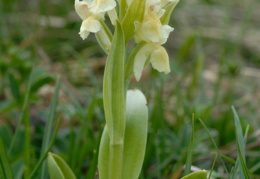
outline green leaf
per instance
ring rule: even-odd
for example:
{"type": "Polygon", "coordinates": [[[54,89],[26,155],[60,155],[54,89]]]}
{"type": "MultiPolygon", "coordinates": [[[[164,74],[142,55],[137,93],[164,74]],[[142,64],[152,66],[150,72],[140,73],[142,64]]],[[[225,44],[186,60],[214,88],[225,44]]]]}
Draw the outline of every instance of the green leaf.
{"type": "Polygon", "coordinates": [[[190,171],[192,163],[192,155],[193,151],[194,135],[194,115],[193,113],[192,120],[192,134],[191,134],[189,146],[188,153],[187,157],[186,162],[185,168],[184,175],[188,175],[186,174],[190,173],[190,171]]]}
{"type": "Polygon", "coordinates": [[[12,139],[11,142],[10,146],[8,150],[8,154],[10,155],[13,149],[16,142],[22,122],[26,116],[26,111],[28,107],[29,101],[30,92],[32,83],[33,71],[33,69],[30,74],[29,80],[27,86],[25,97],[23,103],[22,109],[22,113],[21,114],[15,131],[12,139]]]}
{"type": "Polygon", "coordinates": [[[194,172],[180,179],[207,179],[207,171],[203,170],[202,171],[194,172]]]}
{"type": "Polygon", "coordinates": [[[124,18],[127,7],[127,0],[117,0],[119,4],[120,10],[119,17],[120,23],[123,18],[124,18]]]}
{"type": "Polygon", "coordinates": [[[9,81],[12,94],[15,100],[19,103],[21,102],[21,96],[19,90],[19,86],[17,81],[13,75],[14,74],[9,73],[8,76],[9,81]]]}
{"type": "MultiPolygon", "coordinates": [[[[127,94],[126,111],[126,127],[124,139],[123,167],[122,178],[125,179],[138,179],[142,166],[144,158],[145,151],[147,139],[148,119],[148,109],[147,109],[145,96],[143,95],[141,91],[137,90],[128,90],[127,94]]],[[[110,143],[110,139],[108,134],[107,127],[105,127],[103,133],[101,140],[100,147],[99,160],[98,165],[101,179],[107,179],[109,175],[109,171],[108,170],[110,157],[109,159],[110,149],[109,147],[110,143]]]]}
{"type": "Polygon", "coordinates": [[[234,177],[237,175],[237,171],[239,173],[239,177],[245,178],[246,179],[250,179],[248,170],[246,166],[245,153],[246,140],[243,135],[243,132],[241,124],[237,113],[234,107],[232,105],[232,110],[233,112],[235,125],[236,133],[236,139],[237,143],[238,153],[239,154],[236,163],[236,167],[235,165],[236,170],[234,170],[234,172],[232,176],[234,177]]]}
{"type": "Polygon", "coordinates": [[[100,143],[99,153],[98,160],[99,178],[102,179],[108,179],[109,177],[109,173],[110,153],[110,139],[108,133],[107,125],[106,125],[103,131],[100,143]]]}
{"type": "Polygon", "coordinates": [[[237,137],[238,146],[240,147],[242,156],[243,156],[243,160],[245,161],[245,142],[244,140],[242,127],[237,113],[234,107],[232,105],[232,109],[234,117],[234,121],[237,129],[237,133],[236,137],[237,137]]]}
{"type": "Polygon", "coordinates": [[[118,178],[121,174],[122,170],[123,150],[123,141],[125,130],[125,43],[123,30],[120,23],[117,22],[115,34],[112,43],[111,49],[109,52],[106,64],[104,76],[103,87],[103,100],[105,113],[105,117],[111,142],[110,143],[110,156],[111,158],[109,166],[109,172],[110,170],[109,178],[111,179],[118,178]]]}
{"type": "Polygon", "coordinates": [[[172,12],[176,6],[179,1],[180,0],[175,0],[177,1],[170,3],[167,7],[166,5],[165,12],[161,18],[160,19],[160,20],[163,25],[167,25],[169,22],[171,15],[172,12]]]}
{"type": "MultiPolygon", "coordinates": [[[[50,144],[51,138],[53,131],[52,127],[53,127],[54,120],[56,109],[58,98],[60,82],[60,78],[58,77],[57,76],[55,89],[54,94],[51,103],[49,115],[47,120],[44,132],[43,140],[41,150],[41,157],[45,156],[44,155],[44,154],[48,148],[49,144],[50,144]]],[[[43,163],[41,173],[41,179],[47,178],[46,177],[46,165],[47,164],[43,163]]]]}
{"type": "MultiPolygon", "coordinates": [[[[220,153],[219,149],[218,149],[217,145],[212,136],[210,133],[210,132],[204,123],[201,119],[199,119],[200,123],[201,123],[208,134],[213,144],[213,145],[219,156],[221,156],[220,153]]],[[[229,173],[225,164],[225,163],[221,157],[220,158],[221,162],[227,174],[228,173],[229,175],[229,173]]]]}
{"type": "Polygon", "coordinates": [[[50,175],[50,179],[76,179],[75,175],[74,174],[71,170],[69,166],[67,164],[62,158],[57,155],[50,153],[49,152],[47,160],[49,175],[50,175]]]}
{"type": "Polygon", "coordinates": [[[2,139],[0,136],[0,165],[2,177],[5,179],[13,179],[13,174],[8,158],[3,142],[2,143],[2,139]]]}
{"type": "Polygon", "coordinates": [[[34,178],[34,176],[35,176],[37,172],[40,168],[42,164],[46,158],[48,154],[48,153],[51,149],[55,141],[60,125],[61,121],[60,117],[56,125],[53,136],[52,137],[50,144],[48,148],[44,154],[40,159],[33,170],[32,171],[29,178],[30,179],[34,178]]]}
{"type": "Polygon", "coordinates": [[[124,140],[124,149],[123,168],[122,179],[138,179],[142,166],[144,158],[147,140],[148,124],[148,110],[146,104],[147,104],[146,99],[142,92],[139,90],[128,90],[127,94],[126,107],[126,128],[124,140]]]}
{"type": "Polygon", "coordinates": [[[0,114],[7,112],[11,110],[17,106],[18,105],[17,102],[12,100],[13,101],[1,101],[0,106],[0,114]]]}
{"type": "Polygon", "coordinates": [[[135,29],[134,22],[136,21],[140,21],[138,22],[142,23],[144,16],[145,10],[146,0],[133,0],[128,9],[123,20],[122,26],[124,31],[126,44],[130,39],[131,39],[134,34],[135,29]]]}
{"type": "Polygon", "coordinates": [[[124,36],[122,28],[119,22],[117,22],[115,34],[112,43],[111,49],[108,55],[105,68],[103,86],[103,97],[105,114],[109,135],[114,143],[115,142],[121,141],[124,135],[125,123],[125,90],[124,86],[125,76],[125,53],[124,36]]]}

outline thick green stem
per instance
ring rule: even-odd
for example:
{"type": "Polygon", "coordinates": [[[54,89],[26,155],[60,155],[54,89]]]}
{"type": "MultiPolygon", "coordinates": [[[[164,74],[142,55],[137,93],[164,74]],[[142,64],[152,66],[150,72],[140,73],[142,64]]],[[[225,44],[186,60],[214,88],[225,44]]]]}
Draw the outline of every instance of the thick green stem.
{"type": "Polygon", "coordinates": [[[109,171],[110,171],[109,178],[112,179],[122,179],[122,175],[123,159],[123,141],[122,143],[116,144],[110,144],[110,161],[111,163],[109,171]]]}

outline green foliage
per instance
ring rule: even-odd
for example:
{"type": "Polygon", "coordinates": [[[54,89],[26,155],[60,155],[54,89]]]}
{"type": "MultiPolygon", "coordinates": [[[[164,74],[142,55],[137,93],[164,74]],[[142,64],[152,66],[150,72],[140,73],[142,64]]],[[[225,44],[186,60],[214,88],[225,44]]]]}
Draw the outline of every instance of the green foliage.
{"type": "MultiPolygon", "coordinates": [[[[59,91],[60,81],[59,76],[56,81],[56,86],[55,88],[54,95],[51,102],[49,115],[47,120],[46,125],[44,132],[43,140],[41,148],[41,157],[43,157],[47,150],[51,140],[51,138],[53,131],[52,129],[55,118],[55,115],[57,103],[59,91]]],[[[43,163],[41,171],[41,177],[42,179],[46,178],[46,165],[47,164],[43,163]]]]}
{"type": "Polygon", "coordinates": [[[178,2],[179,1],[174,1],[176,2],[171,3],[168,5],[167,6],[165,9],[165,13],[163,15],[160,20],[162,21],[160,22],[164,25],[169,23],[172,12],[176,6],[178,2]]]}
{"type": "Polygon", "coordinates": [[[50,153],[48,155],[47,161],[48,165],[48,169],[50,177],[50,179],[76,179],[75,175],[74,174],[66,163],[62,158],[57,155],[50,153]]]}
{"type": "Polygon", "coordinates": [[[207,172],[205,171],[197,171],[199,172],[194,172],[180,179],[207,179],[207,172]]]}
{"type": "Polygon", "coordinates": [[[14,179],[13,174],[10,163],[9,164],[9,160],[6,152],[5,147],[3,143],[1,137],[0,140],[0,173],[3,178],[8,179],[14,179]]]}
{"type": "Polygon", "coordinates": [[[143,1],[137,0],[133,0],[129,6],[127,11],[125,15],[123,20],[122,25],[124,31],[125,39],[126,43],[133,37],[135,29],[135,28],[134,24],[136,20],[137,21],[141,23],[143,21],[145,10],[146,0],[141,0],[143,1]]]}
{"type": "MultiPolygon", "coordinates": [[[[142,166],[144,158],[145,153],[147,136],[148,124],[148,113],[146,104],[146,100],[143,94],[138,90],[130,90],[127,92],[126,107],[126,127],[124,137],[123,165],[122,172],[122,178],[127,179],[138,179],[142,166]]],[[[109,168],[110,160],[109,156],[110,150],[110,139],[108,133],[107,127],[105,127],[102,136],[100,145],[99,168],[100,178],[103,179],[109,178],[109,168]]]]}
{"type": "Polygon", "coordinates": [[[108,132],[110,139],[111,146],[110,155],[111,157],[109,161],[109,178],[111,179],[120,177],[122,175],[122,171],[123,143],[123,138],[125,131],[125,71],[125,42],[123,30],[120,23],[117,22],[115,34],[113,38],[112,45],[107,58],[104,75],[103,86],[103,96],[105,116],[108,132]]]}

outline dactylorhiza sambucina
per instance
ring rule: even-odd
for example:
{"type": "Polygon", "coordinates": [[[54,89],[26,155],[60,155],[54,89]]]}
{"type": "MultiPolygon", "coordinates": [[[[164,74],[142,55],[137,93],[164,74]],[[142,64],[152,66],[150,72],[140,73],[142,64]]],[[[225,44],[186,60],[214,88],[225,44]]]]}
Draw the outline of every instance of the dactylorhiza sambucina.
{"type": "MultiPolygon", "coordinates": [[[[147,59],[152,65],[152,67],[160,72],[164,72],[166,74],[170,72],[169,61],[168,53],[162,45],[165,44],[169,36],[170,32],[174,29],[167,24],[169,23],[162,22],[163,16],[172,11],[174,7],[178,2],[180,0],[146,0],[144,13],[143,18],[139,18],[139,20],[133,21],[134,31],[134,38],[136,43],[138,44],[142,42],[144,44],[140,50],[136,53],[134,61],[133,72],[135,77],[139,82],[144,67],[147,63],[147,59]],[[172,8],[168,8],[171,6],[172,8]]],[[[82,39],[86,39],[90,33],[95,33],[99,35],[103,42],[103,43],[108,51],[111,45],[111,40],[107,32],[104,27],[104,17],[107,13],[109,17],[112,24],[115,25],[117,20],[118,20],[117,3],[115,0],[81,0],[83,1],[75,0],[75,7],[76,11],[80,17],[83,21],[79,33],[82,39]]],[[[126,0],[126,6],[129,7],[136,1],[133,0],[126,0]]]]}

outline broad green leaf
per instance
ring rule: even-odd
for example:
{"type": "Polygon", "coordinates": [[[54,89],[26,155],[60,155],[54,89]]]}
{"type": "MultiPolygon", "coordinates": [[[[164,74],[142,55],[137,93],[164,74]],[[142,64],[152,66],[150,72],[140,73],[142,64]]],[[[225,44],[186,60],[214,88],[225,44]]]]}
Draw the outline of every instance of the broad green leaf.
{"type": "Polygon", "coordinates": [[[62,158],[57,155],[50,153],[48,155],[47,162],[48,166],[48,170],[50,177],[50,179],[76,179],[75,175],[74,174],[71,170],[69,166],[67,164],[62,158]]]}
{"type": "Polygon", "coordinates": [[[127,94],[126,107],[126,128],[124,140],[124,149],[123,168],[122,179],[138,179],[142,166],[144,158],[146,146],[147,139],[148,125],[148,110],[146,104],[147,104],[146,99],[142,92],[139,90],[128,90],[127,94]]]}
{"type": "Polygon", "coordinates": [[[186,176],[185,176],[182,178],[180,179],[207,179],[207,171],[203,170],[202,171],[194,172],[186,176]]]}
{"type": "Polygon", "coordinates": [[[2,139],[0,136],[0,165],[2,177],[5,179],[13,179],[13,174],[8,158],[5,148],[5,147],[2,141],[2,139]]]}
{"type": "Polygon", "coordinates": [[[132,37],[133,37],[135,29],[134,22],[136,21],[140,21],[138,22],[142,23],[144,16],[145,10],[146,0],[133,0],[128,9],[123,20],[122,26],[124,31],[126,44],[132,37]]]}
{"type": "Polygon", "coordinates": [[[117,143],[121,141],[124,135],[125,125],[125,90],[124,86],[125,78],[125,53],[124,36],[121,24],[117,22],[115,34],[112,43],[111,49],[108,55],[105,68],[103,84],[103,96],[105,115],[109,135],[113,143],[117,143]]]}
{"type": "Polygon", "coordinates": [[[117,23],[114,37],[112,41],[112,45],[107,58],[104,76],[103,85],[103,100],[105,113],[105,117],[108,129],[110,140],[110,156],[111,158],[109,166],[109,178],[114,179],[119,178],[122,172],[123,148],[123,139],[125,131],[125,43],[123,30],[120,23],[118,21],[117,23]]]}
{"type": "Polygon", "coordinates": [[[167,6],[166,5],[165,12],[161,18],[160,20],[163,25],[167,25],[169,22],[171,15],[172,12],[176,6],[179,1],[180,0],[177,0],[171,3],[167,6]]]}
{"type": "MultiPolygon", "coordinates": [[[[130,90],[127,92],[126,109],[126,126],[124,140],[123,166],[122,179],[138,179],[143,163],[146,146],[147,137],[148,119],[148,110],[146,104],[146,100],[144,96],[141,91],[137,90],[130,90]]],[[[99,169],[100,179],[105,179],[109,178],[109,174],[108,167],[109,169],[110,151],[110,139],[108,134],[107,127],[105,127],[103,133],[101,140],[98,165],[99,169]]]]}

